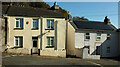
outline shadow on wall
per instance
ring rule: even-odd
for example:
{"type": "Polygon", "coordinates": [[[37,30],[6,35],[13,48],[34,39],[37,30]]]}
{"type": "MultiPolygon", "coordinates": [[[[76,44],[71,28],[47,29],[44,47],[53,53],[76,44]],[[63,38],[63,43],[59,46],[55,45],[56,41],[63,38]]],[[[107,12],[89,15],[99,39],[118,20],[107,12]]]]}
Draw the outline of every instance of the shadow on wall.
{"type": "Polygon", "coordinates": [[[96,50],[90,54],[93,55],[100,55],[101,58],[111,58],[117,60],[120,60],[120,59],[118,59],[118,45],[117,41],[118,43],[117,39],[118,41],[117,35],[113,34],[111,34],[109,38],[108,36],[107,38],[100,46],[94,45],[97,47],[93,48],[96,50]],[[116,38],[114,39],[111,38],[116,38]]]}

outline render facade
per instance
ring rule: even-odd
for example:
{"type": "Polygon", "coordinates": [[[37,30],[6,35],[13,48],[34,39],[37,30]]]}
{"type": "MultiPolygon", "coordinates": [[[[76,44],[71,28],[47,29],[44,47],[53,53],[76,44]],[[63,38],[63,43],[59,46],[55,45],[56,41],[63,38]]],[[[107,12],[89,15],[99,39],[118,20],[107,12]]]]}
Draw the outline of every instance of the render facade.
{"type": "Polygon", "coordinates": [[[35,54],[47,56],[53,56],[66,57],[66,48],[65,44],[66,38],[66,22],[65,17],[60,14],[57,10],[50,10],[35,8],[30,8],[14,6],[8,6],[3,8],[3,18],[7,18],[5,20],[7,24],[7,42],[5,45],[7,48],[7,52],[10,53],[30,54],[35,54]],[[5,12],[6,11],[8,12],[5,12]]]}
{"type": "Polygon", "coordinates": [[[67,48],[68,47],[67,53],[69,54],[67,55],[72,55],[78,57],[80,57],[84,59],[100,59],[102,57],[118,57],[119,54],[118,53],[119,48],[117,47],[119,46],[118,43],[118,35],[117,28],[114,27],[109,21],[109,19],[106,23],[106,21],[102,22],[94,21],[75,21],[71,22],[72,27],[69,26],[68,30],[70,31],[67,31],[72,33],[68,33],[68,42],[71,42],[66,44],[68,44],[67,48]]]}

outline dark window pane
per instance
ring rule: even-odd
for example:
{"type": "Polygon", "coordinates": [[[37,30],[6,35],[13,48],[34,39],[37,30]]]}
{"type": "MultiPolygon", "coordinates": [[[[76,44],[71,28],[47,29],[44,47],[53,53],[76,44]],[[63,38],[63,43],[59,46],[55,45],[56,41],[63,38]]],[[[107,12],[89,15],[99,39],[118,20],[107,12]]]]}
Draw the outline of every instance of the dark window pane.
{"type": "Polygon", "coordinates": [[[50,20],[47,20],[47,28],[50,28],[50,20]]]}
{"type": "Polygon", "coordinates": [[[86,33],[86,35],[89,35],[89,33],[86,33]]]}
{"type": "Polygon", "coordinates": [[[23,38],[21,37],[19,37],[19,46],[21,46],[22,48],[23,44],[23,38]]]}
{"type": "Polygon", "coordinates": [[[16,27],[19,27],[19,21],[16,21],[16,27]]]}
{"type": "Polygon", "coordinates": [[[33,47],[37,47],[37,41],[33,41],[33,47]]]}
{"type": "Polygon", "coordinates": [[[86,39],[90,39],[90,36],[86,36],[86,39]]]}
{"type": "Polygon", "coordinates": [[[101,33],[97,33],[97,36],[101,36],[101,33]]]}
{"type": "Polygon", "coordinates": [[[23,19],[20,19],[20,28],[23,28],[23,19]]]}

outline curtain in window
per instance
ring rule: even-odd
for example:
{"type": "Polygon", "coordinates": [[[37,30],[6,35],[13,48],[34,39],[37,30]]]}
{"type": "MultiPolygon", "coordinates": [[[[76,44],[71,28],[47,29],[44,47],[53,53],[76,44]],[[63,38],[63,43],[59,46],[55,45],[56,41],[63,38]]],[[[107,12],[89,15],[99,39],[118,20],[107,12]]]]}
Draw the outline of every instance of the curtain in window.
{"type": "Polygon", "coordinates": [[[51,38],[47,37],[47,45],[50,46],[50,39],[51,38]]]}
{"type": "Polygon", "coordinates": [[[53,22],[55,21],[51,20],[51,27],[53,30],[54,24],[53,22]]]}
{"type": "Polygon", "coordinates": [[[38,28],[38,19],[33,19],[33,28],[38,28]]]}

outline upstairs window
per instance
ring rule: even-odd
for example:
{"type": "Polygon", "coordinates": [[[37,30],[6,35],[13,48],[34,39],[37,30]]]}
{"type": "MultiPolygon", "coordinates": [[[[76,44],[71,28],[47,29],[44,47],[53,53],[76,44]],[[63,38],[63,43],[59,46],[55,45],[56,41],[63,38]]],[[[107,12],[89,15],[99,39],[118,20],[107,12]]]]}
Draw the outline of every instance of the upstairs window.
{"type": "Polygon", "coordinates": [[[107,34],[107,40],[110,40],[110,34],[107,34]]]}
{"type": "Polygon", "coordinates": [[[23,37],[15,37],[15,45],[13,46],[18,47],[22,47],[23,45],[23,37]]]}
{"type": "Polygon", "coordinates": [[[47,20],[47,29],[54,29],[54,20],[47,20]]]}
{"type": "Polygon", "coordinates": [[[85,33],[85,41],[86,41],[90,40],[90,33],[85,33]]]}
{"type": "Polygon", "coordinates": [[[34,29],[38,29],[38,19],[33,19],[32,28],[34,29]]]}
{"type": "Polygon", "coordinates": [[[97,33],[97,35],[96,40],[99,41],[101,40],[101,33],[97,33]]]}
{"type": "Polygon", "coordinates": [[[54,37],[47,37],[47,47],[53,47],[54,45],[54,37]]]}
{"type": "Polygon", "coordinates": [[[15,28],[23,28],[23,19],[21,18],[16,18],[15,23],[15,28]]]}

